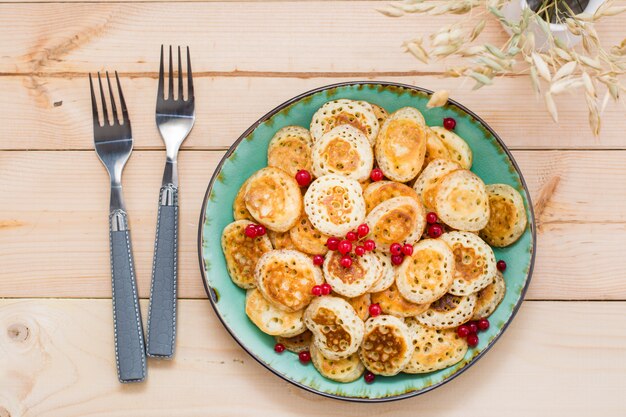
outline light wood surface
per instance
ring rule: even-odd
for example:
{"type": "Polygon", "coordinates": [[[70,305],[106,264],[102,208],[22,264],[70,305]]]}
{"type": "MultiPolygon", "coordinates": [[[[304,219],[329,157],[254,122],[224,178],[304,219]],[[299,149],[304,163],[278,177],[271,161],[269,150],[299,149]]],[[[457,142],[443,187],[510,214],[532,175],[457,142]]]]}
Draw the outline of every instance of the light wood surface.
{"type": "MultiPolygon", "coordinates": [[[[401,50],[403,40],[430,33],[456,18],[415,16],[392,20],[374,11],[386,1],[236,1],[39,0],[19,2],[0,0],[0,417],[313,415],[318,416],[518,416],[622,416],[626,414],[626,283],[624,279],[626,236],[626,112],[623,105],[606,108],[600,138],[590,136],[583,101],[576,96],[559,97],[561,125],[553,124],[524,76],[505,76],[492,87],[473,92],[471,83],[439,77],[451,60],[423,65],[401,50]],[[357,405],[323,399],[290,386],[261,367],[232,340],[218,322],[204,294],[197,259],[197,224],[203,195],[214,168],[230,144],[260,116],[291,97],[322,85],[353,80],[396,81],[436,90],[444,88],[490,124],[508,144],[521,167],[534,200],[538,227],[537,261],[527,300],[503,338],[478,364],[447,385],[419,398],[382,405],[357,405]],[[179,320],[178,352],[174,362],[150,362],[146,384],[121,386],[116,380],[113,350],[107,227],[108,187],[106,174],[93,151],[87,72],[119,70],[132,121],[135,149],[124,175],[141,297],[148,297],[158,189],[164,160],[163,144],[153,124],[159,44],[191,46],[197,96],[197,123],[180,156],[181,183],[179,320]]],[[[606,19],[597,32],[609,44],[624,38],[625,15],[606,19]]],[[[489,22],[482,39],[497,45],[506,36],[497,23],[489,22]]]]}

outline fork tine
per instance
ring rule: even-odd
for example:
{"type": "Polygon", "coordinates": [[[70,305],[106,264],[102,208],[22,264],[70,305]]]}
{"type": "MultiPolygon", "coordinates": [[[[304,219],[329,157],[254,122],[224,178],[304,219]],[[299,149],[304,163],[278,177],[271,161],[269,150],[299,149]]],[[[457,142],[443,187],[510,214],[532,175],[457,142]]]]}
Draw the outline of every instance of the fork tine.
{"type": "Polygon", "coordinates": [[[158,99],[164,99],[164,65],[163,56],[164,48],[162,44],[161,47],[160,61],[159,74],[157,98],[158,99]]]}
{"type": "Polygon", "coordinates": [[[188,91],[188,95],[187,100],[193,99],[194,97],[194,90],[193,85],[192,72],[189,47],[187,45],[187,59],[188,91]]]}
{"type": "Polygon", "coordinates": [[[173,67],[172,52],[172,48],[170,44],[169,51],[169,81],[168,96],[168,100],[173,100],[173,67]]]}
{"type": "Polygon", "coordinates": [[[118,92],[120,100],[120,104],[122,112],[123,117],[124,125],[129,125],[130,123],[128,115],[128,113],[125,101],[122,90],[121,85],[117,71],[115,71],[115,75],[117,83],[118,88],[118,92]]]}
{"type": "Polygon", "coordinates": [[[109,76],[108,71],[106,71],[106,77],[109,90],[110,100],[112,109],[112,113],[114,124],[119,124],[118,116],[117,111],[115,100],[111,86],[111,84],[109,76]]]}
{"type": "Polygon", "coordinates": [[[183,81],[182,70],[181,51],[180,46],[178,46],[178,93],[177,100],[183,100],[183,81]]]}
{"type": "Polygon", "coordinates": [[[91,74],[89,74],[89,80],[91,96],[92,108],[93,119],[94,127],[97,126],[95,125],[100,126],[99,120],[97,103],[94,90],[92,78],[91,74]]]}
{"type": "Polygon", "coordinates": [[[100,91],[101,101],[102,102],[103,118],[104,125],[110,124],[108,116],[107,104],[106,103],[103,87],[102,85],[100,73],[98,71],[98,79],[100,91]]]}

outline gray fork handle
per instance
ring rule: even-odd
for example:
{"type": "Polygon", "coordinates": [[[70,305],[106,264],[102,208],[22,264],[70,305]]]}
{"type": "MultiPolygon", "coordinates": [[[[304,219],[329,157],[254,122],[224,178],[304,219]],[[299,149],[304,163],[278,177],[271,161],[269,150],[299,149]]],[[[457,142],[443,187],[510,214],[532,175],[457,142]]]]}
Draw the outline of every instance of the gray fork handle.
{"type": "Polygon", "coordinates": [[[116,210],[111,213],[109,220],[110,232],[110,245],[112,280],[112,292],[114,325],[115,347],[118,377],[119,381],[124,383],[131,382],[140,382],[145,379],[146,371],[146,364],[144,338],[141,316],[139,307],[132,252],[127,216],[123,210],[116,210]]]}
{"type": "Polygon", "coordinates": [[[169,184],[162,187],[160,193],[152,275],[151,294],[148,319],[148,333],[147,356],[170,359],[174,356],[176,325],[177,261],[178,207],[178,191],[174,185],[169,184]]]}

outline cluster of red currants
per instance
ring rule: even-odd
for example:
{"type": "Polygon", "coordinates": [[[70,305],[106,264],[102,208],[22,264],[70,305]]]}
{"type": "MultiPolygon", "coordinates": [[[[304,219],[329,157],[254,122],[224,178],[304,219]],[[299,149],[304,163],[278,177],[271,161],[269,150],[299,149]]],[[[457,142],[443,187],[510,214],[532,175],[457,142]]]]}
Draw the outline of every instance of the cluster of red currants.
{"type": "Polygon", "coordinates": [[[426,232],[429,237],[434,239],[439,237],[443,234],[444,230],[442,225],[438,223],[438,218],[437,214],[433,212],[429,212],[426,216],[426,220],[428,225],[426,231],[426,232]]]}
{"type": "Polygon", "coordinates": [[[391,244],[390,246],[391,260],[392,264],[396,265],[400,265],[403,261],[405,256],[411,256],[413,253],[413,246],[410,244],[406,244],[402,245],[396,242],[391,244]]]}
{"type": "Polygon", "coordinates": [[[362,256],[367,252],[373,251],[376,247],[376,245],[374,241],[370,239],[365,240],[365,238],[369,233],[369,226],[366,224],[360,224],[356,231],[348,231],[343,239],[332,237],[328,237],[326,245],[330,251],[337,251],[343,255],[339,263],[345,268],[349,268],[352,266],[353,260],[350,254],[352,253],[356,256],[362,256]],[[353,242],[355,246],[353,251],[353,242]]]}
{"type": "Polygon", "coordinates": [[[478,344],[479,340],[477,333],[480,331],[486,331],[490,326],[488,319],[484,318],[476,321],[471,321],[458,327],[457,332],[458,336],[462,338],[466,338],[469,347],[474,347],[478,344]]]}
{"type": "Polygon", "coordinates": [[[252,238],[265,235],[266,233],[266,229],[263,225],[251,223],[251,224],[247,225],[245,229],[244,228],[244,233],[247,237],[252,238]]]}

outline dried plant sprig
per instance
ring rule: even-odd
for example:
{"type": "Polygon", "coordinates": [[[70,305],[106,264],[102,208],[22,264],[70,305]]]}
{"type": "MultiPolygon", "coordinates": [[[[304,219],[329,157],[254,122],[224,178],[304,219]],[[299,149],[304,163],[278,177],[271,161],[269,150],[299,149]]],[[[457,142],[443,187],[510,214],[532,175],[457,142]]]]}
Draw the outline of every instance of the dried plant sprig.
{"type": "Polygon", "coordinates": [[[388,16],[399,17],[407,13],[426,13],[430,15],[453,14],[469,14],[469,17],[444,27],[427,37],[428,46],[422,37],[404,42],[405,50],[427,65],[430,60],[457,56],[469,64],[445,69],[444,77],[466,77],[475,81],[474,90],[493,83],[497,77],[512,74],[528,74],[534,90],[543,96],[546,108],[554,121],[558,121],[558,112],[554,96],[574,90],[582,90],[589,113],[589,124],[594,136],[600,133],[601,115],[610,99],[617,103],[620,99],[620,93],[626,92],[626,87],[619,78],[626,74],[626,37],[620,44],[604,49],[593,25],[602,18],[626,12],[626,5],[616,5],[614,0],[607,0],[593,14],[585,13],[575,14],[566,3],[560,0],[546,0],[538,10],[524,8],[518,21],[508,20],[500,10],[509,0],[402,0],[391,3],[379,11],[388,16]],[[511,34],[501,46],[477,42],[489,18],[494,18],[500,21],[511,34]],[[574,50],[552,34],[548,23],[551,19],[566,26],[568,31],[582,40],[582,50],[574,50]],[[534,24],[539,27],[548,40],[538,51],[533,31],[528,29],[534,24]],[[599,100],[598,90],[600,86],[607,90],[599,100]],[[564,5],[565,10],[557,9],[564,5]]]}

